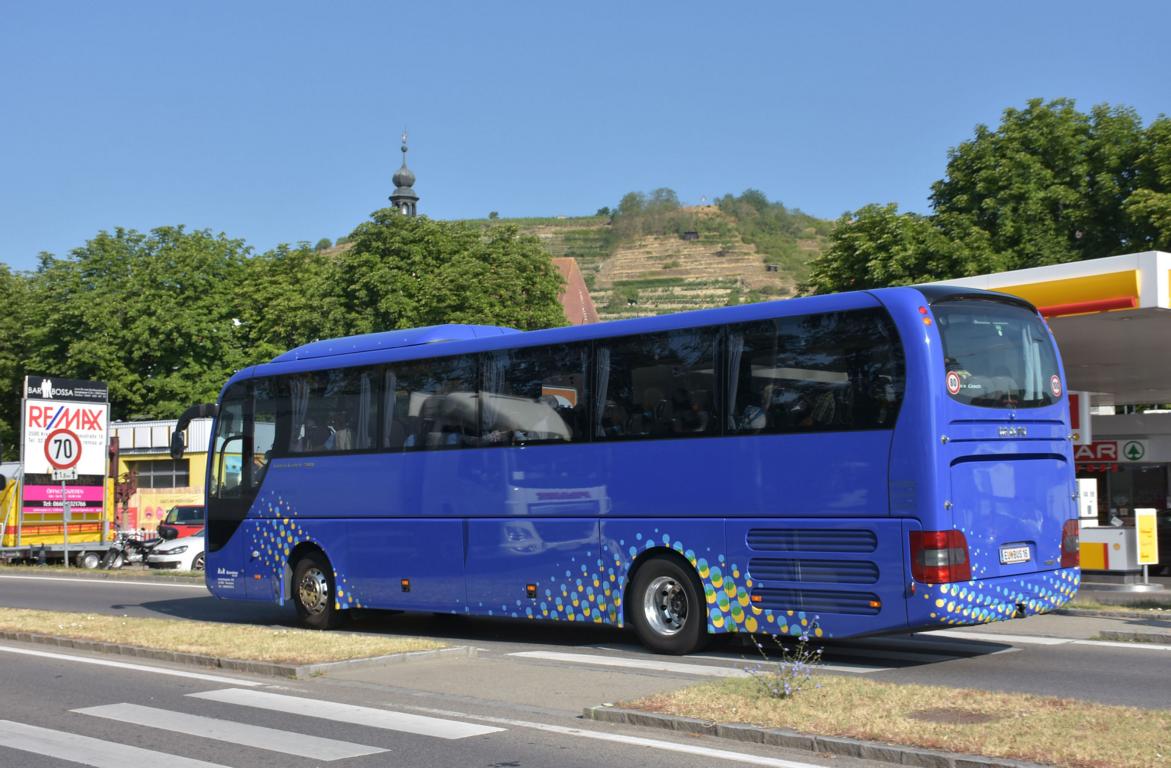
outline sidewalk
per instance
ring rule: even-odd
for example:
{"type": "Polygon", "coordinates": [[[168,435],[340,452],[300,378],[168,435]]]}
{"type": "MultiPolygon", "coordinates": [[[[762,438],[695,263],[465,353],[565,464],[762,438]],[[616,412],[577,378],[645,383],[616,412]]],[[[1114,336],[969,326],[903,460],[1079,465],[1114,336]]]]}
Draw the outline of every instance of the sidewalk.
{"type": "Polygon", "coordinates": [[[1123,642],[1164,643],[1171,644],[1171,610],[1155,610],[1130,604],[1154,601],[1171,603],[1171,589],[1164,592],[1133,592],[1099,591],[1083,588],[1077,595],[1104,604],[1119,605],[1119,610],[1064,609],[1044,615],[974,626],[965,626],[964,631],[977,635],[1011,635],[1061,638],[1075,640],[1119,640],[1123,642]]]}

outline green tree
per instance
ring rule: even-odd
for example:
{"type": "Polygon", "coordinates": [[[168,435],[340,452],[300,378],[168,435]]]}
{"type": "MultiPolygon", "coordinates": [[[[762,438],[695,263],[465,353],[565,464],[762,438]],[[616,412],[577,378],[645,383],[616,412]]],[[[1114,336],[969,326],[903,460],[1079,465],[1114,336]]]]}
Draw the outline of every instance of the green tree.
{"type": "Polygon", "coordinates": [[[63,259],[44,253],[30,281],[27,313],[37,321],[26,324],[27,362],[29,371],[104,381],[110,385],[112,418],[171,418],[189,404],[212,399],[232,372],[251,360],[243,347],[234,291],[242,279],[248,248],[241,242],[205,230],[188,232],[181,227],[162,227],[147,234],[117,228],[113,234],[104,231],[63,259]]]}
{"type": "Polygon", "coordinates": [[[1004,258],[992,249],[988,236],[963,217],[949,214],[931,217],[910,213],[899,213],[895,204],[869,205],[841,217],[836,223],[825,252],[811,261],[809,274],[801,289],[804,293],[825,293],[928,282],[944,277],[993,271],[1003,268],[1004,258]]]}
{"type": "Polygon", "coordinates": [[[333,243],[329,238],[321,238],[314,247],[314,251],[321,251],[326,250],[332,247],[333,243]]]}
{"type": "Polygon", "coordinates": [[[20,412],[20,388],[23,382],[23,346],[22,331],[27,320],[25,313],[27,302],[26,279],[19,274],[12,273],[5,264],[0,264],[0,299],[3,303],[4,310],[0,315],[0,444],[3,448],[3,459],[14,459],[18,451],[20,412]]]}
{"type": "Polygon", "coordinates": [[[1161,117],[1144,130],[1134,109],[1100,104],[1084,115],[1070,99],[1033,100],[1023,109],[1006,109],[996,130],[977,125],[974,137],[949,151],[945,177],[932,186],[933,215],[925,217],[900,215],[891,207],[869,206],[843,217],[836,223],[830,249],[814,263],[806,289],[820,291],[945,279],[990,271],[1020,269],[1171,245],[1171,122],[1161,117]]]}
{"type": "Polygon", "coordinates": [[[249,259],[238,287],[236,303],[239,307],[240,332],[250,360],[258,362],[314,340],[344,335],[348,327],[342,308],[343,291],[335,258],[304,246],[292,247],[282,244],[273,250],[249,259]]]}
{"type": "Polygon", "coordinates": [[[1087,185],[1089,175],[1090,119],[1076,110],[1071,99],[1058,99],[1047,104],[1035,98],[1022,110],[1006,109],[996,131],[979,124],[974,138],[950,150],[945,178],[933,184],[932,199],[936,212],[964,216],[990,235],[995,249],[1016,255],[1011,268],[1060,263],[1080,258],[1078,242],[1092,218],[1087,185]]]}
{"type": "Polygon", "coordinates": [[[341,311],[346,333],[363,333],[447,323],[499,324],[527,330],[563,325],[566,321],[558,298],[564,283],[537,238],[521,234],[515,224],[496,225],[485,229],[458,222],[441,222],[422,217],[405,217],[390,208],[374,212],[371,221],[359,225],[350,236],[352,247],[337,257],[337,284],[342,285],[341,311]]]}
{"type": "Polygon", "coordinates": [[[1154,249],[1171,251],[1171,118],[1161,117],[1151,123],[1144,135],[1140,154],[1136,164],[1137,188],[1123,205],[1124,212],[1131,225],[1134,238],[1132,248],[1136,250],[1154,249]]]}

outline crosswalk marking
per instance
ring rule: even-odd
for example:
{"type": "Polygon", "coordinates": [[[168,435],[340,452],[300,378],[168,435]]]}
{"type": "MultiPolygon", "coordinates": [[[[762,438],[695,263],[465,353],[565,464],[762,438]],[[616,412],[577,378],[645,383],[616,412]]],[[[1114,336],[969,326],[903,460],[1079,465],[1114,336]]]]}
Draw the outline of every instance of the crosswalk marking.
{"type": "Polygon", "coordinates": [[[71,710],[77,713],[123,722],[137,722],[147,726],[260,749],[327,761],[370,755],[387,751],[380,748],[253,725],[126,703],[71,710]]]}
{"type": "MultiPolygon", "coordinates": [[[[636,658],[540,651],[527,651],[508,654],[513,657],[603,666],[690,675],[726,678],[745,677],[751,673],[742,668],[663,661],[650,658],[636,658]]],[[[885,667],[839,664],[819,663],[818,668],[826,671],[856,674],[866,674],[885,670],[885,667]]],[[[767,671],[768,665],[761,666],[758,662],[749,666],[754,670],[767,671]]]]}
{"type": "Polygon", "coordinates": [[[166,766],[170,768],[226,768],[221,765],[65,732],[0,719],[0,748],[8,748],[68,761],[95,768],[127,768],[137,766],[166,766]]]}
{"type": "Polygon", "coordinates": [[[641,659],[624,657],[544,651],[510,652],[511,657],[603,666],[621,668],[715,677],[744,677],[748,674],[742,669],[730,667],[662,661],[657,659],[641,659]]]}
{"type": "Polygon", "coordinates": [[[367,707],[244,689],[226,689],[188,694],[188,696],[213,701],[347,723],[446,739],[459,739],[502,731],[501,728],[367,707]]]}

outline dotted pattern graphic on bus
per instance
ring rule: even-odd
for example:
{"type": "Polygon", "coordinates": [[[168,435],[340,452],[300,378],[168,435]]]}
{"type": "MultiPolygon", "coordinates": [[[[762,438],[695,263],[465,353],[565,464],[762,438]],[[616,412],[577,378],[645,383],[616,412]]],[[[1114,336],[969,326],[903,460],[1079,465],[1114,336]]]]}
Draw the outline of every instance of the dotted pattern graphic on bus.
{"type": "Polygon", "coordinates": [[[998,579],[990,582],[974,581],[951,584],[927,585],[922,597],[931,605],[930,618],[946,625],[960,625],[991,622],[1012,619],[1016,614],[1018,605],[1023,607],[1025,616],[1052,611],[1068,602],[1076,593],[1080,580],[1080,569],[1068,568],[1037,574],[1030,574],[1028,578],[998,579]]]}
{"type": "MultiPolygon", "coordinates": [[[[324,544],[310,534],[296,519],[296,512],[287,501],[279,497],[263,503],[271,519],[263,520],[253,533],[251,544],[252,550],[260,553],[260,562],[271,578],[269,582],[278,593],[272,597],[277,598],[283,579],[284,568],[293,549],[298,545],[306,542],[315,544],[324,551],[328,551],[324,544]]],[[[335,608],[340,610],[363,607],[361,601],[354,591],[343,573],[339,573],[335,567],[333,571],[336,591],[335,608]]]]}
{"type": "MultiPolygon", "coordinates": [[[[833,617],[812,615],[804,611],[763,609],[751,604],[752,577],[736,563],[709,549],[701,554],[656,528],[646,534],[636,533],[633,540],[610,540],[597,556],[588,551],[582,558],[571,556],[563,571],[541,579],[536,599],[518,599],[512,604],[503,603],[486,611],[487,615],[624,626],[622,591],[633,563],[642,551],[666,548],[678,553],[694,566],[703,590],[709,633],[745,632],[795,636],[834,637],[833,617]]],[[[942,625],[964,625],[1012,619],[1021,605],[1025,615],[1049,612],[1068,602],[1077,591],[1081,570],[1074,568],[1030,574],[1026,577],[923,586],[921,594],[930,607],[929,618],[942,625]]],[[[257,553],[275,591],[279,590],[288,556],[299,543],[312,542],[328,553],[326,545],[310,533],[286,499],[276,497],[261,503],[269,516],[254,529],[251,545],[257,553]]],[[[363,608],[364,602],[335,563],[336,605],[337,609],[363,608]]]]}
{"type": "Polygon", "coordinates": [[[654,528],[648,535],[637,533],[631,543],[621,539],[610,542],[606,552],[591,563],[578,563],[576,558],[571,558],[571,567],[561,576],[550,576],[542,588],[539,584],[537,601],[516,600],[514,605],[499,604],[499,613],[510,617],[613,624],[623,627],[622,592],[631,566],[641,551],[668,547],[686,558],[696,570],[702,584],[709,632],[763,632],[796,636],[805,633],[820,637],[831,634],[818,624],[817,618],[800,611],[775,612],[751,606],[750,599],[751,578],[734,563],[728,563],[724,555],[707,552],[705,557],[654,528]]]}

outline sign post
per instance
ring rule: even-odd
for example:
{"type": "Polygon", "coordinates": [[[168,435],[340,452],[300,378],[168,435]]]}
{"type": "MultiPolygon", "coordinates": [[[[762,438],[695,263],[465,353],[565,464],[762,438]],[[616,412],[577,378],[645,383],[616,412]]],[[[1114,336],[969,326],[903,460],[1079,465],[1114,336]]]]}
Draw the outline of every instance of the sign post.
{"type": "Polygon", "coordinates": [[[61,482],[63,540],[64,551],[63,556],[64,567],[68,569],[70,559],[69,542],[70,507],[66,490],[66,482],[63,478],[61,482]]]}

